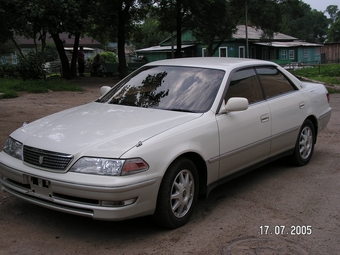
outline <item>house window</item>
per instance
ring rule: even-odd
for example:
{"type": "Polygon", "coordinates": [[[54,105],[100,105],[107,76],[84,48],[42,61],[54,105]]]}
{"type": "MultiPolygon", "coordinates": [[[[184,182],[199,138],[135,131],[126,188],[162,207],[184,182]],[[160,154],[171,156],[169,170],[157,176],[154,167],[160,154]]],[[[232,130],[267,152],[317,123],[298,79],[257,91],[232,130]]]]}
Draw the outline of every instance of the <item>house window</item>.
{"type": "Polygon", "coordinates": [[[308,58],[308,50],[307,49],[303,49],[303,58],[306,59],[308,58]]]}
{"type": "Polygon", "coordinates": [[[11,54],[12,64],[17,64],[17,57],[16,52],[15,52],[11,54]]]}
{"type": "Polygon", "coordinates": [[[205,57],[207,53],[207,52],[206,48],[202,48],[202,57],[205,57]]]}
{"type": "Polygon", "coordinates": [[[219,57],[227,57],[227,47],[220,47],[219,50],[219,57]]]}
{"type": "Polygon", "coordinates": [[[281,53],[282,60],[286,60],[287,58],[287,51],[286,50],[282,50],[281,53]]]}
{"type": "Polygon", "coordinates": [[[245,58],[245,47],[244,46],[240,46],[239,49],[239,58],[245,58]]]}
{"type": "Polygon", "coordinates": [[[5,65],[6,63],[6,57],[5,56],[1,56],[1,61],[2,65],[5,65]]]}
{"type": "Polygon", "coordinates": [[[289,57],[290,61],[292,59],[294,59],[294,50],[289,50],[289,57]]]}

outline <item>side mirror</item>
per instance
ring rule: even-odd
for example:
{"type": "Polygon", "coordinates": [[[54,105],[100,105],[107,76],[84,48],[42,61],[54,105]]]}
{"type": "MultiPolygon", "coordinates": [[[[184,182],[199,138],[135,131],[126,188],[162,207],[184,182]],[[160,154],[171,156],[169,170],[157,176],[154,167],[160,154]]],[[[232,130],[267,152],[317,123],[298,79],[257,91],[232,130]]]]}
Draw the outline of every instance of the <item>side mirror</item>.
{"type": "Polygon", "coordinates": [[[101,96],[107,93],[111,88],[112,87],[106,86],[102,86],[100,89],[100,96],[101,96]]]}
{"type": "Polygon", "coordinates": [[[225,103],[224,101],[219,112],[221,114],[230,112],[235,111],[243,111],[248,109],[249,104],[248,99],[241,97],[233,97],[229,99],[225,105],[225,103]]]}

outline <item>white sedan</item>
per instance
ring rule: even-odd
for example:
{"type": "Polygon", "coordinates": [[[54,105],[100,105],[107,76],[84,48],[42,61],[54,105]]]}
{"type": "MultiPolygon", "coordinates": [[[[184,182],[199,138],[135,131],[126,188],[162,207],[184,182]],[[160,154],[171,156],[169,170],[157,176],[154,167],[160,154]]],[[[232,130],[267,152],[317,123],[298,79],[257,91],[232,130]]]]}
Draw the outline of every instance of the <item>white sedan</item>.
{"type": "Polygon", "coordinates": [[[194,209],[199,194],[208,194],[216,186],[241,174],[280,157],[287,156],[296,165],[301,166],[310,162],[318,133],[326,127],[331,115],[328,92],[322,84],[302,83],[287,71],[272,62],[256,60],[229,58],[186,58],[152,62],[137,70],[112,88],[106,87],[101,88],[101,97],[94,102],[48,116],[21,127],[10,135],[0,155],[0,181],[1,189],[15,196],[38,205],[64,212],[105,220],[122,220],[152,214],[156,223],[169,228],[180,227],[188,221],[194,209]]]}

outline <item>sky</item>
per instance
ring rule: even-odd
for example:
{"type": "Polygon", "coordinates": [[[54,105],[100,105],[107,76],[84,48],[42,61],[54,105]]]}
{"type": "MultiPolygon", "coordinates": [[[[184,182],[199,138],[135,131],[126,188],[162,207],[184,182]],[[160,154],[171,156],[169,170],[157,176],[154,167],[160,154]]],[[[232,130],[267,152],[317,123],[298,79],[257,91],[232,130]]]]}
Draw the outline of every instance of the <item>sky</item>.
{"type": "Polygon", "coordinates": [[[324,12],[329,5],[337,5],[339,10],[340,6],[340,4],[338,0],[301,0],[305,3],[310,5],[312,9],[316,9],[316,10],[324,12]]]}

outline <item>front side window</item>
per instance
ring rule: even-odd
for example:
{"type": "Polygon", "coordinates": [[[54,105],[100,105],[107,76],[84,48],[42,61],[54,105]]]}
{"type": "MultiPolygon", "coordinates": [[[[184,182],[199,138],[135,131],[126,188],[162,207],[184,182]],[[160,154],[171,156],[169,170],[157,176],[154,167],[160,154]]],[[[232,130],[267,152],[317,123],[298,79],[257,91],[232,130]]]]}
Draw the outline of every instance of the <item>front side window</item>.
{"type": "Polygon", "coordinates": [[[227,93],[225,97],[225,102],[226,102],[232,97],[243,97],[248,99],[249,104],[250,104],[263,100],[263,98],[260,86],[257,78],[254,69],[247,69],[243,70],[240,70],[234,73],[232,76],[230,84],[228,88],[227,93]]]}
{"type": "Polygon", "coordinates": [[[225,72],[221,70],[189,67],[165,66],[149,66],[143,68],[129,76],[121,82],[116,85],[112,90],[103,97],[96,102],[98,102],[139,107],[189,112],[205,112],[209,110],[215,98],[224,76],[225,72]]]}
{"type": "Polygon", "coordinates": [[[296,90],[296,89],[291,83],[280,71],[273,67],[259,67],[255,69],[257,73],[260,81],[263,88],[266,99],[270,98],[286,93],[296,90]]]}

